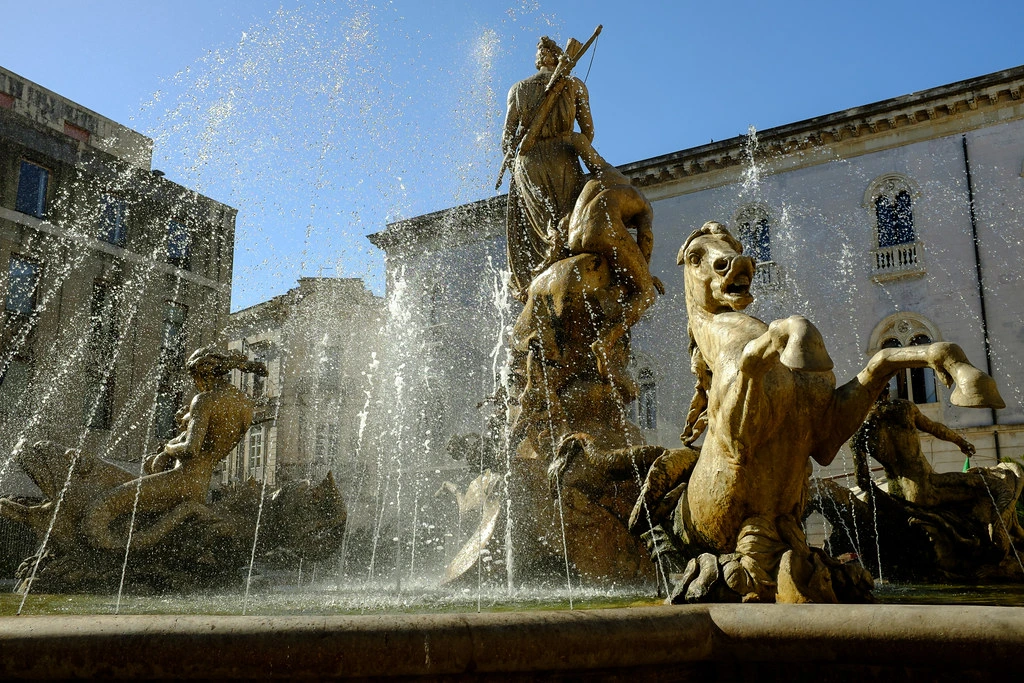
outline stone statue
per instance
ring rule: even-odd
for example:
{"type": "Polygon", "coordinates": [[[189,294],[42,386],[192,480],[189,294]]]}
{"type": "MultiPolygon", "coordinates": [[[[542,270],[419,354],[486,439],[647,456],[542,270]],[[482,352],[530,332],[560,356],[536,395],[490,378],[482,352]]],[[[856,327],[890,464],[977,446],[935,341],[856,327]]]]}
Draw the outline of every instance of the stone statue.
{"type": "Polygon", "coordinates": [[[831,481],[815,483],[812,505],[834,525],[829,544],[833,551],[858,553],[869,567],[882,565],[888,578],[906,580],[950,580],[969,581],[1003,579],[1024,580],[1024,570],[1016,553],[1024,548],[1024,534],[1015,511],[1024,483],[1024,468],[1017,462],[1003,462],[991,467],[974,467],[963,472],[935,473],[921,449],[919,430],[956,444],[968,458],[975,452],[972,444],[951,429],[924,416],[912,401],[882,397],[874,406],[851,441],[861,497],[831,481]],[[868,459],[872,458],[883,466],[887,480],[886,491],[869,479],[868,459]],[[843,538],[842,527],[857,530],[858,547],[843,538]]]}
{"type": "Polygon", "coordinates": [[[534,275],[552,262],[565,243],[565,233],[558,230],[563,218],[571,212],[585,181],[579,159],[580,153],[573,141],[574,126],[578,123],[581,136],[589,142],[595,137],[587,89],[582,81],[571,75],[571,68],[600,31],[600,27],[585,47],[572,40],[565,52],[550,37],[542,37],[538,44],[536,58],[537,73],[517,83],[510,89],[502,145],[506,161],[502,168],[510,165],[512,172],[509,189],[507,221],[508,252],[513,288],[517,298],[524,301],[527,288],[534,275]]]}
{"type": "Polygon", "coordinates": [[[135,530],[132,539],[133,547],[140,548],[151,546],[189,517],[209,515],[205,502],[214,467],[232,450],[250,427],[255,406],[253,399],[230,383],[226,374],[235,369],[266,376],[267,370],[264,364],[251,361],[241,352],[222,352],[211,346],[195,351],[185,364],[198,392],[192,400],[187,413],[178,418],[184,428],[149,464],[151,474],[106,492],[90,508],[83,519],[83,528],[92,545],[103,549],[124,548],[127,542],[127,534],[117,534],[110,528],[113,520],[132,511],[137,504],[137,512],[161,515],[157,522],[144,529],[135,530]]]}
{"type": "Polygon", "coordinates": [[[645,446],[641,431],[628,420],[625,406],[636,397],[637,387],[626,369],[629,359],[628,331],[652,304],[662,284],[650,274],[648,264],[653,243],[651,206],[641,192],[595,152],[584,134],[570,136],[592,173],[566,220],[566,245],[556,261],[530,282],[524,309],[514,325],[510,339],[512,376],[509,442],[513,456],[510,482],[514,541],[521,540],[515,565],[527,573],[532,560],[564,573],[563,545],[572,567],[588,578],[622,583],[652,578],[653,568],[641,545],[629,534],[625,522],[637,491],[635,462],[645,467],[665,449],[645,446]]]}
{"type": "MultiPolygon", "coordinates": [[[[232,369],[267,374],[264,364],[250,362],[243,354],[208,347],[195,352],[186,363],[199,391],[186,410],[178,411],[182,432],[145,463],[141,478],[95,456],[45,441],[19,445],[13,457],[39,487],[45,499],[37,505],[0,498],[0,514],[29,526],[42,539],[53,521],[45,556],[26,559],[18,575],[23,582],[33,576],[45,592],[106,592],[117,589],[131,530],[128,584],[149,590],[180,589],[229,584],[238,580],[238,570],[249,562],[263,487],[253,481],[221,490],[216,502],[206,502],[214,466],[230,453],[251,424],[254,401],[227,381],[226,373],[232,369]]],[[[267,563],[289,563],[303,557],[308,560],[328,557],[340,544],[346,516],[344,504],[330,474],[318,487],[305,482],[289,482],[271,492],[265,505],[257,557],[267,563]]]]}
{"type": "Polygon", "coordinates": [[[683,451],[669,451],[653,464],[637,507],[652,513],[666,495],[677,499],[666,519],[634,509],[634,525],[642,524],[645,516],[660,526],[689,564],[673,585],[673,601],[727,600],[797,602],[843,602],[869,599],[871,576],[857,564],[843,564],[807,544],[800,526],[807,500],[811,458],[822,465],[830,464],[845,441],[857,430],[881,390],[895,373],[908,367],[931,367],[946,385],[957,384],[951,398],[955,405],[1000,408],[1004,405],[992,379],[971,365],[960,348],[948,343],[880,350],[854,379],[837,389],[831,361],[819,332],[809,321],[798,315],[767,324],[742,312],[753,300],[749,287],[755,271],[754,260],[742,253],[742,246],[720,223],[710,222],[690,235],[679,252],[678,263],[683,267],[692,365],[698,381],[682,439],[692,445],[703,432],[704,439],[695,461],[683,451]]]}

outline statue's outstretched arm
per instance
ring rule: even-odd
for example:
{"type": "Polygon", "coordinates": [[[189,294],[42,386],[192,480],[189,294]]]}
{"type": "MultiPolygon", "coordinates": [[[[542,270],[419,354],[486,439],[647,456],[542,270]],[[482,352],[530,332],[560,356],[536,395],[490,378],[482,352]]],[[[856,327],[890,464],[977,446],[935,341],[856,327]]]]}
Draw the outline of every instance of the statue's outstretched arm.
{"type": "Polygon", "coordinates": [[[914,405],[913,409],[915,426],[919,430],[932,435],[940,439],[956,444],[962,452],[969,456],[975,454],[975,448],[973,444],[968,441],[958,433],[942,424],[931,420],[922,414],[918,408],[914,405]]]}

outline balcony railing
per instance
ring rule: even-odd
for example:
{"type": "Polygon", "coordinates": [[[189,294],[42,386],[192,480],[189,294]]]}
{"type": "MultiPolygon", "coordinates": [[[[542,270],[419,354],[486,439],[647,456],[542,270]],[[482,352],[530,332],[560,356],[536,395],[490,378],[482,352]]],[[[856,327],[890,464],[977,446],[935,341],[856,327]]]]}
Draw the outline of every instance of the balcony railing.
{"type": "Polygon", "coordinates": [[[915,242],[879,248],[871,251],[872,267],[872,279],[878,282],[925,274],[925,269],[923,263],[923,244],[915,242]]]}
{"type": "Polygon", "coordinates": [[[771,291],[779,289],[782,285],[782,273],[775,261],[763,261],[756,264],[756,271],[752,283],[754,287],[761,291],[771,291]]]}

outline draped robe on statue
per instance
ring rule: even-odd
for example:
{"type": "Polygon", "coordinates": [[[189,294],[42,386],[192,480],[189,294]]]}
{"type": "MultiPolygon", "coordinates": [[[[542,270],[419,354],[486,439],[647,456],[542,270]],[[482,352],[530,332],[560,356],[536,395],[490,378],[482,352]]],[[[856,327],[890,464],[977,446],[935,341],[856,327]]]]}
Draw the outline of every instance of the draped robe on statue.
{"type": "MultiPolygon", "coordinates": [[[[510,183],[507,222],[508,254],[515,290],[524,293],[533,277],[532,272],[543,260],[560,220],[571,212],[584,184],[584,176],[577,151],[569,138],[578,117],[585,133],[592,130],[586,86],[579,79],[570,76],[557,82],[554,105],[545,120],[539,123],[539,135],[531,148],[519,154],[514,161],[510,183]]],[[[529,126],[545,97],[544,90],[551,76],[550,72],[540,71],[512,86],[508,99],[509,122],[514,130],[516,125],[529,126]]]]}

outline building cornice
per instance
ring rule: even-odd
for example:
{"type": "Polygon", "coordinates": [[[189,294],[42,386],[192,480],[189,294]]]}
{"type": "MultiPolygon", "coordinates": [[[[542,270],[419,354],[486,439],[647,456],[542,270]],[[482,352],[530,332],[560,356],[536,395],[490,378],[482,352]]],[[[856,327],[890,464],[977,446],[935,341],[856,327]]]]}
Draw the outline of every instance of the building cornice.
{"type": "Polygon", "coordinates": [[[750,137],[742,136],[623,165],[618,168],[654,200],[696,191],[735,181],[736,172],[753,160],[764,165],[766,174],[860,155],[924,140],[939,138],[999,122],[1024,118],[1024,66],[1011,69],[757,132],[757,145],[752,153],[750,137]]]}
{"type": "Polygon", "coordinates": [[[148,171],[151,164],[153,149],[153,140],[139,132],[120,124],[0,66],[0,93],[9,98],[11,110],[22,119],[36,123],[64,135],[69,125],[88,133],[88,140],[81,145],[112,155],[138,168],[148,171]]]}
{"type": "MultiPolygon", "coordinates": [[[[949,136],[996,123],[1024,118],[1024,66],[1022,66],[757,132],[757,146],[752,153],[750,137],[740,136],[618,166],[653,201],[737,182],[738,175],[752,160],[760,164],[765,175],[852,157],[917,142],[949,136]]],[[[391,254],[423,248],[424,243],[488,238],[503,232],[506,195],[502,195],[389,224],[384,231],[367,236],[371,243],[391,254]]]]}
{"type": "Polygon", "coordinates": [[[424,240],[441,243],[451,240],[463,243],[468,238],[483,239],[504,233],[507,195],[502,194],[471,203],[437,211],[409,219],[387,224],[385,230],[367,236],[368,240],[377,247],[389,253],[406,248],[419,248],[424,240]]]}

